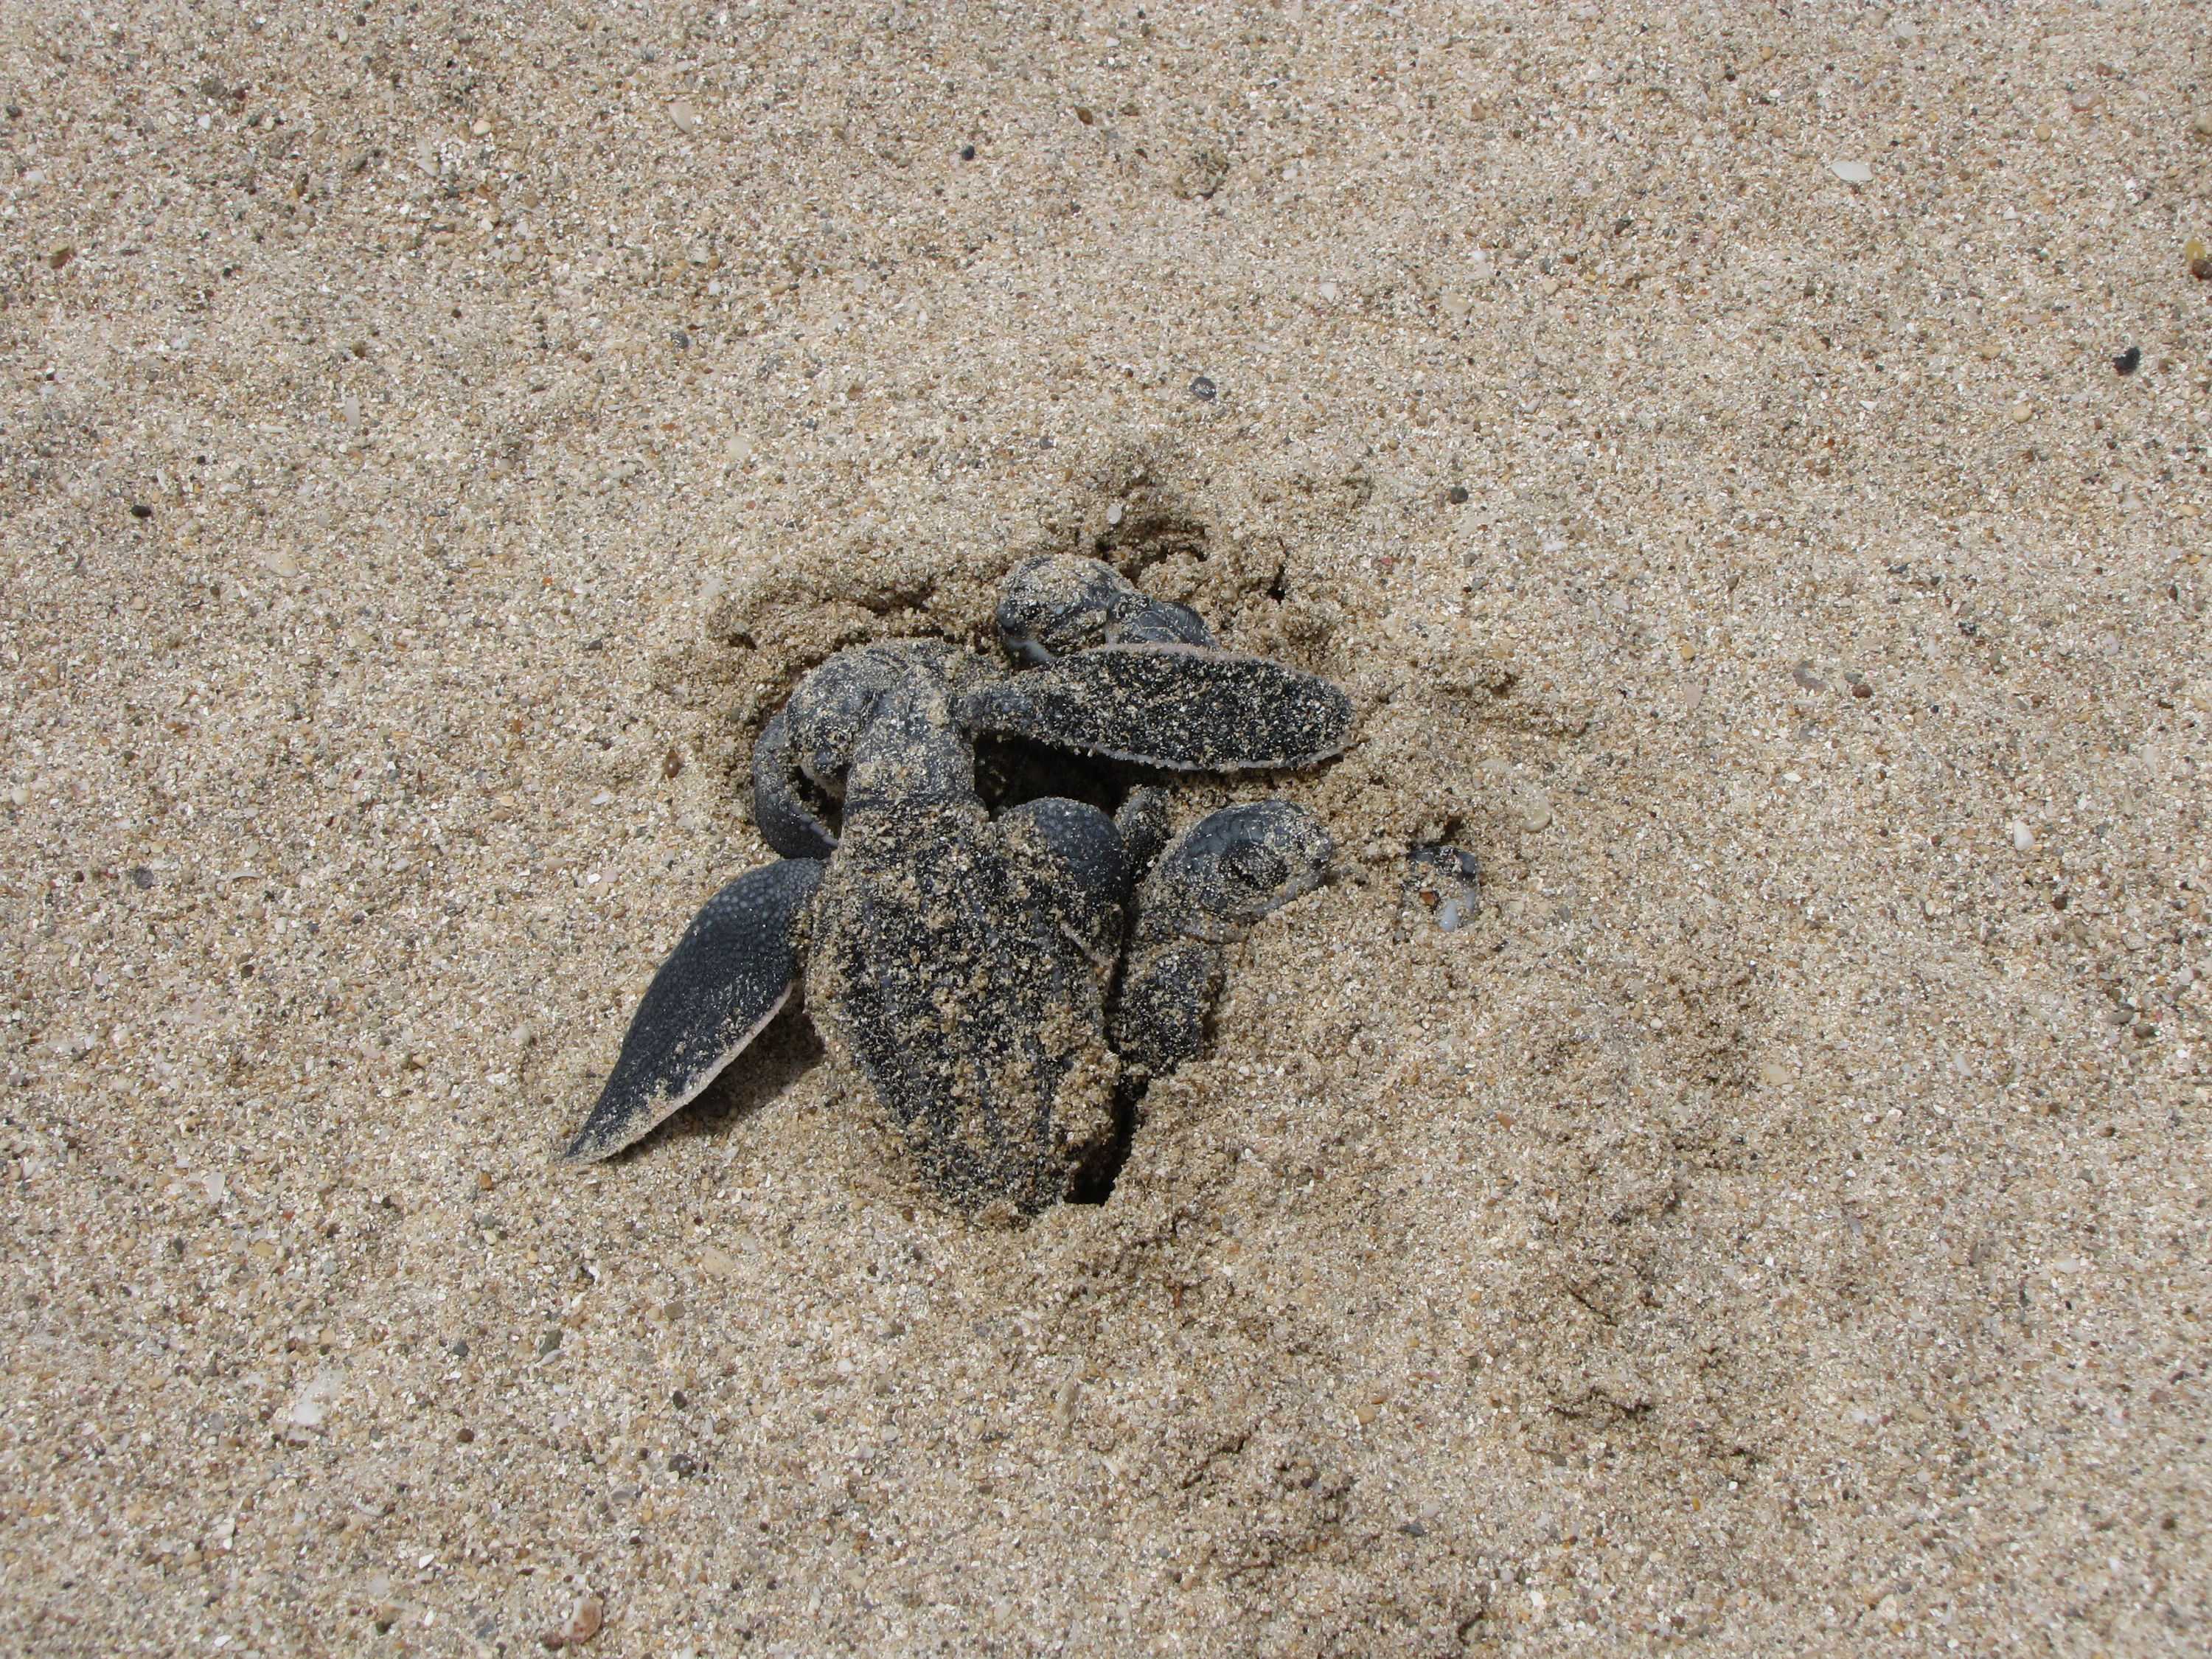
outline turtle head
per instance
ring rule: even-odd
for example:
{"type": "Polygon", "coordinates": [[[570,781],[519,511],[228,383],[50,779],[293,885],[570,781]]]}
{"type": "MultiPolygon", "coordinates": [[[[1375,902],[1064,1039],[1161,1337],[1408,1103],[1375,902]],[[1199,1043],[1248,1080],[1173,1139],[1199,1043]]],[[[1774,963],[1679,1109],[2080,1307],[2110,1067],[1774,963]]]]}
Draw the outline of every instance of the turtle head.
{"type": "Polygon", "coordinates": [[[1147,924],[1189,939],[1219,940],[1235,937],[1253,923],[1322,884],[1335,848],[1316,817],[1304,807],[1279,799],[1265,799],[1224,808],[1198,822],[1168,848],[1149,878],[1141,904],[1147,924]]]}
{"type": "Polygon", "coordinates": [[[949,649],[940,641],[917,641],[851,647],[836,654],[809,673],[795,690],[783,714],[790,753],[798,768],[811,783],[835,799],[844,798],[847,776],[860,742],[884,696],[916,672],[941,684],[949,649]]]}
{"type": "Polygon", "coordinates": [[[1035,665],[1048,665],[1066,654],[1103,645],[1126,643],[1179,643],[1209,646],[1215,642],[1203,619],[1188,605],[1149,597],[1103,561],[1069,555],[1035,556],[1015,566],[1006,580],[995,618],[1001,642],[1016,661],[1035,665]]]}

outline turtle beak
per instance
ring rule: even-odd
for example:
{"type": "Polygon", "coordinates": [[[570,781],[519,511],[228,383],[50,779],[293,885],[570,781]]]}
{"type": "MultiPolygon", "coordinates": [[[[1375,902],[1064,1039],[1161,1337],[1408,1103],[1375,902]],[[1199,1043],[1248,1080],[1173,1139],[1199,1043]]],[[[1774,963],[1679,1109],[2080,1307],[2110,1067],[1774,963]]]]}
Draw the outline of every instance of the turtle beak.
{"type": "Polygon", "coordinates": [[[831,799],[842,801],[845,793],[843,768],[818,764],[819,757],[802,757],[798,760],[799,769],[809,781],[831,799]]]}

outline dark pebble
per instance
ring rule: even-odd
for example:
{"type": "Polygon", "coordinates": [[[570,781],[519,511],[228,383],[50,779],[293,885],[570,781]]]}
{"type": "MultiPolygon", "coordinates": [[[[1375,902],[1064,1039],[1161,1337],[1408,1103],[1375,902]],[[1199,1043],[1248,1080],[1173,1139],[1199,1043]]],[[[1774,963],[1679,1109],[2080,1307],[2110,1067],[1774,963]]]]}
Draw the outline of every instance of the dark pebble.
{"type": "Polygon", "coordinates": [[[690,335],[684,330],[678,329],[672,331],[672,342],[678,349],[688,349],[691,343],[690,335]]]}
{"type": "Polygon", "coordinates": [[[1451,505],[1463,505],[1470,499],[1469,492],[1465,486],[1454,484],[1446,490],[1446,499],[1451,505]]]}
{"type": "Polygon", "coordinates": [[[149,520],[153,516],[154,510],[149,505],[143,503],[134,503],[129,510],[134,518],[143,520],[149,520]]]}
{"type": "Polygon", "coordinates": [[[1093,125],[1096,119],[1095,112],[1087,106],[1077,106],[1073,112],[1079,122],[1086,126],[1093,125]]]}
{"type": "Polygon", "coordinates": [[[155,877],[150,867],[141,866],[133,867],[129,875],[134,885],[143,890],[150,889],[155,885],[155,877]]]}
{"type": "Polygon", "coordinates": [[[958,158],[963,161],[973,161],[976,157],[976,149],[973,144],[963,145],[958,152],[958,158]]]}
{"type": "Polygon", "coordinates": [[[1408,848],[1408,860],[1419,866],[1437,871],[1463,880],[1474,880],[1479,874],[1479,864],[1474,854],[1451,843],[1431,845],[1414,844],[1408,848]]]}
{"type": "Polygon", "coordinates": [[[2142,359],[2141,348],[2131,345],[2112,359],[2112,366],[2118,374],[2124,376],[2134,374],[2139,366],[2142,359]]]}
{"type": "Polygon", "coordinates": [[[690,1402],[687,1395],[683,1389],[674,1390],[672,1396],[672,1404],[679,1410],[687,1408],[690,1402]]]}
{"type": "Polygon", "coordinates": [[[1200,374],[1190,382],[1189,390],[1192,395],[1202,401],[1211,401],[1214,399],[1217,389],[1211,378],[1200,374]]]}

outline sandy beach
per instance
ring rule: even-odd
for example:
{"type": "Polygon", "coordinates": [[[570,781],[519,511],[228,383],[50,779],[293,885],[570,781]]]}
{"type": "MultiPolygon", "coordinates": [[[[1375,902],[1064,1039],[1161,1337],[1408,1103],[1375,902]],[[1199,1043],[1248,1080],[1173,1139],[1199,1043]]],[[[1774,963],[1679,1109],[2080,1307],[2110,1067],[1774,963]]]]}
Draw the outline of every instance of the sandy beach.
{"type": "Polygon", "coordinates": [[[164,1],[133,9],[19,4],[0,23],[0,483],[5,483],[0,1054],[0,1647],[37,1655],[2160,1655],[2212,1647],[2208,793],[2212,71],[2199,5],[1554,7],[249,6],[164,1]],[[1095,553],[1201,614],[1225,643],[1331,678],[1358,711],[1346,751],[1307,771],[1176,784],[1176,821],[1271,793],[1318,813],[1339,848],[1332,878],[1233,946],[1207,1056],[1157,1085],[1109,1199],[984,1225],[945,1206],[799,1014],[780,1019],[705,1099],[607,1164],[556,1169],[654,967],[720,884],[769,858],[750,815],[750,746],[802,674],[848,644],[927,635],[986,649],[1000,578],[1038,552],[1095,553]],[[1409,887],[1408,846],[1443,842],[1480,861],[1480,907],[1449,931],[1409,887]]]}

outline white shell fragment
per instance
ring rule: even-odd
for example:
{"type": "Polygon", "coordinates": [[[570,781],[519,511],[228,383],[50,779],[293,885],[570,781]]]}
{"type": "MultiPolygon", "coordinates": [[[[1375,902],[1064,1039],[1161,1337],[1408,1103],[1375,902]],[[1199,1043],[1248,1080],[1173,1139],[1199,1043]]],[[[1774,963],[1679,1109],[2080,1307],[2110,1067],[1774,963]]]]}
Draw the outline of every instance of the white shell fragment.
{"type": "Polygon", "coordinates": [[[1863,185],[1872,182],[1873,172],[1869,163],[1856,161],[1834,160],[1828,163],[1829,168],[1835,177],[1844,182],[1855,185],[1863,185]]]}

